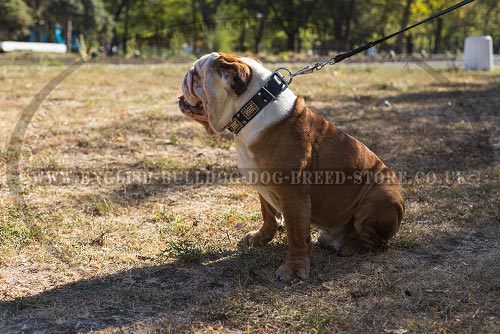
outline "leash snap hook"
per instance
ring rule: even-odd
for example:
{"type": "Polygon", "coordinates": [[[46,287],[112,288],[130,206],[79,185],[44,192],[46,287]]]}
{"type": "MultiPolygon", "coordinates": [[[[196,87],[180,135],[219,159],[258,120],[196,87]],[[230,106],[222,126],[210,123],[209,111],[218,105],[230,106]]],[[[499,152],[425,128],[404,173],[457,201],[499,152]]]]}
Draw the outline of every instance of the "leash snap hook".
{"type": "Polygon", "coordinates": [[[307,65],[307,66],[295,72],[291,73],[292,78],[293,77],[299,75],[308,74],[313,73],[316,68],[316,65],[312,66],[313,65],[307,65]]]}

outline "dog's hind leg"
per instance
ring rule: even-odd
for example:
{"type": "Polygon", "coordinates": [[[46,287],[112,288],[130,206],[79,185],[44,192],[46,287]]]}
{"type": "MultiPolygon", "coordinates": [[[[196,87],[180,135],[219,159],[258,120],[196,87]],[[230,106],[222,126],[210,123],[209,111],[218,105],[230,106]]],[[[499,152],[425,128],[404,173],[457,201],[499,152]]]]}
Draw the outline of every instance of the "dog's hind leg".
{"type": "Polygon", "coordinates": [[[274,237],[279,226],[279,222],[282,218],[281,212],[279,212],[272,206],[259,194],[259,197],[261,205],[261,209],[264,223],[262,227],[258,230],[247,233],[244,237],[239,243],[240,245],[249,246],[261,246],[266,244],[271,241],[274,237]]]}
{"type": "Polygon", "coordinates": [[[389,239],[395,235],[399,228],[402,219],[403,209],[402,198],[395,198],[394,192],[388,191],[386,187],[391,187],[391,185],[377,185],[368,193],[358,211],[354,217],[354,233],[349,234],[344,238],[342,247],[340,253],[343,256],[348,256],[359,253],[363,253],[385,249],[389,239]]]}

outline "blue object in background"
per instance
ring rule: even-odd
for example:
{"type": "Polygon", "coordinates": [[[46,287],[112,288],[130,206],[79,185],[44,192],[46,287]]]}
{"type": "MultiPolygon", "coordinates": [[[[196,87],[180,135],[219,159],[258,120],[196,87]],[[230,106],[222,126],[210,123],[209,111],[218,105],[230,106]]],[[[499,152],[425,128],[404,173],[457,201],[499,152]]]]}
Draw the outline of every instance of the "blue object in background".
{"type": "Polygon", "coordinates": [[[374,47],[369,48],[366,52],[366,54],[370,57],[375,57],[377,54],[376,48],[374,47]]]}
{"type": "Polygon", "coordinates": [[[60,26],[56,25],[56,28],[54,30],[55,37],[56,39],[56,43],[63,44],[65,44],[65,40],[62,37],[62,28],[61,30],[60,26]]]}
{"type": "Polygon", "coordinates": [[[29,28],[30,33],[29,35],[28,42],[36,42],[36,31],[35,27],[31,26],[29,28]]]}
{"type": "Polygon", "coordinates": [[[74,35],[72,35],[71,38],[71,46],[72,50],[78,51],[78,46],[77,42],[78,36],[74,35]]]}

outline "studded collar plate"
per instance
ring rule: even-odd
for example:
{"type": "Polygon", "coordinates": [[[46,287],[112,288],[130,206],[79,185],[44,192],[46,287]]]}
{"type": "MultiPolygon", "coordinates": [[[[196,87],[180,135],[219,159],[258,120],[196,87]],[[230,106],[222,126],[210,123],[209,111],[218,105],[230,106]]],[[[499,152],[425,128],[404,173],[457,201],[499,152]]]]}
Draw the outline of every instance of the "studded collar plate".
{"type": "Polygon", "coordinates": [[[269,79],[265,86],[260,89],[233,117],[231,122],[225,127],[234,134],[239,133],[243,127],[247,125],[267,104],[276,99],[278,95],[288,87],[287,81],[278,72],[274,72],[269,79]]]}

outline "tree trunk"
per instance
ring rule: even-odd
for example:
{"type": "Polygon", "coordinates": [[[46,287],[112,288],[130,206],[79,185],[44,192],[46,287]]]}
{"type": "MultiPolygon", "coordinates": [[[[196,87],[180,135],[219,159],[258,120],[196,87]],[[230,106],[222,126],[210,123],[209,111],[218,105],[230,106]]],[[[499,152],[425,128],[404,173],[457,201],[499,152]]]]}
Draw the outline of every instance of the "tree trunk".
{"type": "Polygon", "coordinates": [[[434,45],[434,54],[438,54],[441,48],[441,39],[442,35],[443,21],[442,17],[438,17],[440,18],[437,18],[437,24],[435,36],[434,45]]]}
{"type": "Polygon", "coordinates": [[[244,25],[240,33],[238,40],[238,51],[242,52],[246,51],[243,49],[245,48],[244,45],[246,34],[247,33],[246,28],[244,25]]]}
{"type": "Polygon", "coordinates": [[[287,50],[290,51],[295,51],[295,32],[286,32],[287,36],[287,50]]]}
{"type": "Polygon", "coordinates": [[[343,36],[343,47],[345,48],[346,45],[349,45],[349,49],[351,46],[349,42],[351,40],[350,37],[350,28],[351,22],[354,12],[355,5],[355,1],[354,0],[350,0],[348,10],[347,16],[345,18],[345,28],[343,36]]]}
{"type": "Polygon", "coordinates": [[[212,9],[214,10],[219,7],[220,1],[216,1],[211,3],[210,6],[206,3],[206,0],[199,0],[200,5],[200,9],[204,23],[209,30],[213,30],[215,27],[215,22],[213,22],[212,18],[213,16],[212,9]]]}
{"type": "MultiPolygon", "coordinates": [[[[338,52],[344,51],[344,48],[342,40],[342,27],[343,23],[342,20],[341,15],[335,15],[334,20],[333,32],[334,38],[334,47],[338,52]]],[[[339,13],[338,11],[335,12],[339,13]]]]}
{"type": "Polygon", "coordinates": [[[257,33],[255,34],[254,41],[254,45],[255,53],[257,54],[259,51],[259,45],[262,38],[263,33],[265,25],[263,20],[262,19],[259,23],[259,25],[257,33]]]}
{"type": "Polygon", "coordinates": [[[409,33],[406,39],[406,52],[409,56],[410,55],[413,53],[413,42],[411,33],[409,33]]]}
{"type": "MultiPolygon", "coordinates": [[[[122,0],[119,5],[115,13],[114,17],[114,21],[117,25],[118,24],[122,9],[126,4],[128,0],[122,0]]],[[[118,47],[119,43],[118,39],[118,35],[116,27],[117,26],[113,27],[113,35],[111,45],[113,47],[118,47]]]]}
{"type": "Polygon", "coordinates": [[[192,0],[191,2],[192,20],[193,27],[192,32],[192,40],[191,44],[193,52],[193,54],[197,55],[195,54],[197,54],[196,46],[197,48],[198,35],[196,25],[196,15],[197,11],[196,4],[196,0],[192,0]]]}
{"type": "MultiPolygon", "coordinates": [[[[411,5],[413,2],[413,0],[407,0],[406,3],[401,21],[401,29],[403,29],[408,25],[410,14],[411,5]]],[[[396,43],[395,52],[399,54],[402,53],[403,48],[404,34],[399,34],[401,35],[398,35],[396,43]]]]}
{"type": "Polygon", "coordinates": [[[67,21],[66,32],[66,36],[67,52],[70,53],[72,52],[72,17],[73,16],[69,15],[67,21]]]}
{"type": "Polygon", "coordinates": [[[129,13],[130,5],[128,1],[126,3],[125,12],[124,25],[124,29],[122,45],[123,50],[125,57],[127,53],[127,46],[129,35],[128,37],[129,31],[129,13]]]}

